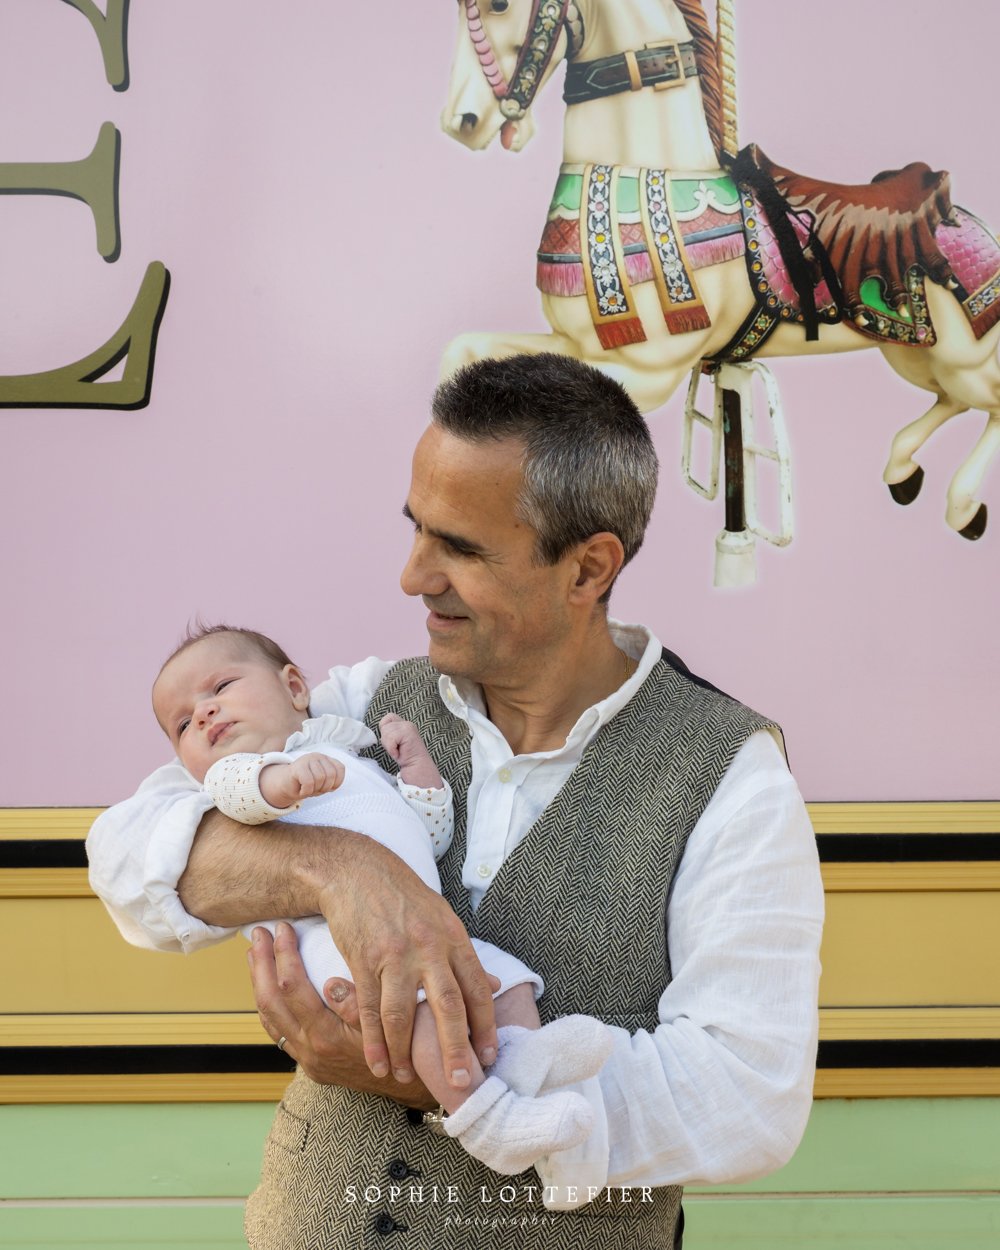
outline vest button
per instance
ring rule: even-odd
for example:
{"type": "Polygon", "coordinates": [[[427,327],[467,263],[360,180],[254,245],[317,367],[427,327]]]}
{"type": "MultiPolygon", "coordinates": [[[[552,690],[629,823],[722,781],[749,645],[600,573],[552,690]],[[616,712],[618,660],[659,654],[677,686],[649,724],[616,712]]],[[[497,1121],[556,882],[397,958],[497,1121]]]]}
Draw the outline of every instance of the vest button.
{"type": "Polygon", "coordinates": [[[392,1216],[386,1213],[382,1213],[376,1219],[374,1223],[374,1227],[377,1234],[383,1237],[391,1235],[396,1229],[396,1224],[392,1216]]]}
{"type": "Polygon", "coordinates": [[[409,1124],[414,1127],[419,1127],[423,1125],[423,1112],[417,1108],[406,1108],[406,1118],[409,1124]]]}
{"type": "Polygon", "coordinates": [[[389,1177],[393,1180],[397,1181],[401,1181],[406,1179],[410,1173],[406,1162],[400,1159],[395,1159],[389,1163],[387,1169],[389,1177]]]}

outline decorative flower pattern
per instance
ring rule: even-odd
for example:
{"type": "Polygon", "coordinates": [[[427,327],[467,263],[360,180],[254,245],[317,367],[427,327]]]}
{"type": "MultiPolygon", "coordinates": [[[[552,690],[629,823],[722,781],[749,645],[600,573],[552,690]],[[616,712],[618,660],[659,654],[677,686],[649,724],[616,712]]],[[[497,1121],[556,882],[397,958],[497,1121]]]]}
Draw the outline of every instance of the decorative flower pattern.
{"type": "Polygon", "coordinates": [[[695,302],[698,298],[682,260],[679,244],[674,231],[667,202],[669,184],[667,171],[650,169],[645,171],[643,183],[650,224],[652,229],[652,242],[661,265],[670,299],[675,303],[695,302]]]}
{"type": "Polygon", "coordinates": [[[506,96],[502,110],[505,116],[516,118],[523,115],[531,103],[550,60],[559,31],[564,19],[566,7],[562,0],[543,0],[538,5],[531,28],[526,37],[522,53],[506,96]]]}
{"type": "Polygon", "coordinates": [[[607,165],[593,165],[587,195],[587,243],[597,306],[601,316],[612,316],[628,312],[629,308],[614,253],[611,195],[612,179],[612,167],[607,165]]]}

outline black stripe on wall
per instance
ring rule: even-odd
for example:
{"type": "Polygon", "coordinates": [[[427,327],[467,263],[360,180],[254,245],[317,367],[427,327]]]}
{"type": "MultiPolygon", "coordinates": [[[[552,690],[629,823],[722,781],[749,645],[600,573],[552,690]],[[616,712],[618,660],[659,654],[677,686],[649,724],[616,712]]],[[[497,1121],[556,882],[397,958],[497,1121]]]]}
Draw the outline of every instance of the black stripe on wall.
{"type": "Polygon", "coordinates": [[[294,1060],[273,1045],[92,1046],[70,1046],[8,1047],[0,1048],[0,1075],[125,1074],[272,1072],[292,1072],[295,1066],[294,1060]]]}
{"type": "Polygon", "coordinates": [[[80,839],[19,841],[0,841],[0,869],[56,869],[88,867],[84,842],[80,839]]]}
{"type": "MultiPolygon", "coordinates": [[[[821,834],[816,837],[822,863],[1000,862],[1000,833],[970,834],[937,834],[821,834]]],[[[64,840],[0,841],[0,869],[84,869],[88,866],[83,841],[78,839],[64,840]]]]}
{"type": "MultiPolygon", "coordinates": [[[[164,1074],[292,1072],[295,1062],[275,1046],[181,1045],[174,1046],[72,1047],[0,1047],[0,1075],[164,1074]]],[[[870,1069],[943,1068],[1000,1068],[1000,1038],[990,1039],[923,1039],[820,1042],[818,1064],[821,1069],[866,1068],[870,1069]]]]}
{"type": "Polygon", "coordinates": [[[1000,833],[931,833],[924,834],[819,834],[817,840],[821,863],[882,863],[1000,861],[1000,833]]]}

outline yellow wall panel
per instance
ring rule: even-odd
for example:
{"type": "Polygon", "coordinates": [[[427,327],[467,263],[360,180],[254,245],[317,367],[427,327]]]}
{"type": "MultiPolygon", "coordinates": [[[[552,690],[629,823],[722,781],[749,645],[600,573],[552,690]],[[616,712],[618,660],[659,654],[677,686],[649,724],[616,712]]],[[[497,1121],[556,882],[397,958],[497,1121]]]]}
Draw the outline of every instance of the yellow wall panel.
{"type": "Polygon", "coordinates": [[[139,950],[124,943],[101,903],[94,898],[6,899],[0,909],[0,950],[22,952],[22,958],[5,960],[1,1009],[4,1013],[98,1012],[254,1011],[245,955],[247,943],[239,937],[191,957],[139,950]]]}
{"type": "Polygon", "coordinates": [[[1000,1005],[1000,962],[994,955],[1000,947],[1000,902],[996,893],[981,891],[957,892],[876,892],[827,894],[827,915],[822,952],[823,970],[820,1001],[823,1006],[1000,1005]]]}

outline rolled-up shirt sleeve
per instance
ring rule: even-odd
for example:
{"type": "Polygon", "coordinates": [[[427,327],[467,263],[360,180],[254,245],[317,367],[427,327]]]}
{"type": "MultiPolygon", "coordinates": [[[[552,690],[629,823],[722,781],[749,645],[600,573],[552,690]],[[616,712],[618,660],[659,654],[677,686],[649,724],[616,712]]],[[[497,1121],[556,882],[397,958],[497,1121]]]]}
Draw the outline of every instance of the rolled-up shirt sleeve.
{"type": "MultiPolygon", "coordinates": [[[[212,799],[176,759],[153,772],[130,798],[104,811],[93,824],[87,839],[90,885],[102,900],[126,941],[143,948],[187,953],[230,937],[237,930],[209,925],[187,913],[177,892],[201,818],[213,807],[212,799]]],[[[393,664],[371,656],[359,664],[331,669],[328,678],[311,693],[310,711],[314,716],[328,713],[362,720],[374,692],[393,664]]]]}
{"type": "Polygon", "coordinates": [[[668,910],[668,942],[673,978],[660,998],[658,1028],[633,1034],[616,1028],[616,1047],[599,1075],[609,1129],[609,1183],[615,1186],[737,1182],[763,1175],[787,1163],[802,1137],[811,1105],[818,1031],[819,949],[823,915],[823,895],[814,835],[800,794],[770,736],[758,733],[743,747],[692,834],[674,882],[668,910]]]}
{"type": "Polygon", "coordinates": [[[184,871],[201,817],[213,806],[211,798],[177,761],[159,768],[145,780],[133,796],[101,813],[86,838],[91,889],[101,898],[125,939],[134,945],[156,950],[188,952],[230,936],[235,930],[208,925],[186,912],[177,893],[177,883],[184,871]]]}

